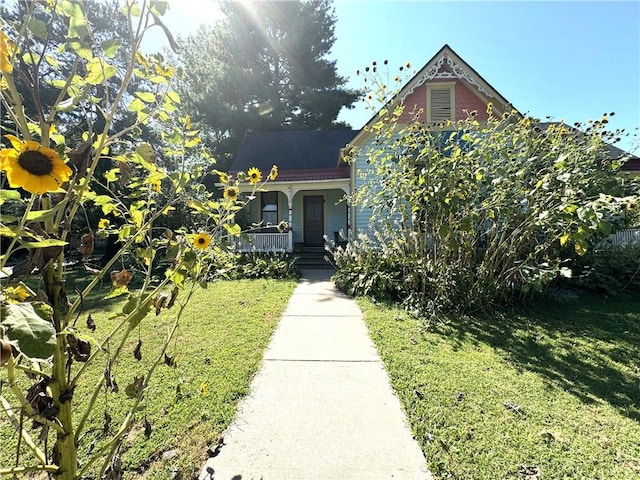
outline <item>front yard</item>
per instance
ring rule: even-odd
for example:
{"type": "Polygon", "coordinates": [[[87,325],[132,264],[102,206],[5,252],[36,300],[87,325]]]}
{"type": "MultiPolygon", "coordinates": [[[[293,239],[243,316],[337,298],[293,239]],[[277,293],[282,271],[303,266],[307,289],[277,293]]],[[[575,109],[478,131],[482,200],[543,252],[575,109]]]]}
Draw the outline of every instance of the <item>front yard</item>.
{"type": "MultiPolygon", "coordinates": [[[[206,461],[208,447],[215,447],[216,440],[232,419],[240,399],[248,393],[251,380],[260,365],[264,351],[295,286],[296,281],[254,280],[217,281],[198,291],[183,316],[175,344],[168,350],[178,364],[175,368],[164,364],[157,370],[133,425],[119,451],[126,477],[143,475],[147,478],[195,478],[206,461]],[[149,421],[150,431],[145,433],[145,421],[149,421]]],[[[113,375],[120,386],[118,393],[101,394],[80,442],[80,454],[100,448],[104,442],[102,433],[105,428],[113,432],[125,416],[130,400],[127,393],[133,378],[144,372],[161,346],[173,309],[158,316],[151,314],[140,323],[141,361],[124,361],[113,367],[113,375]],[[111,418],[111,422],[105,422],[105,414],[111,418]]],[[[96,294],[87,301],[87,307],[77,325],[85,332],[84,320],[90,312],[96,326],[95,335],[99,337],[109,331],[115,321],[108,318],[110,311],[119,311],[121,303],[109,304],[109,312],[96,294]]],[[[0,418],[0,468],[13,467],[15,460],[16,435],[3,414],[0,418]]],[[[96,362],[89,374],[93,379],[76,388],[73,400],[85,406],[90,390],[103,376],[105,362],[96,362]]],[[[136,334],[125,348],[127,355],[134,355],[138,338],[136,334]]],[[[22,459],[29,459],[29,453],[22,444],[22,459]]],[[[2,393],[10,397],[8,388],[3,386],[2,393]]]]}
{"type": "Polygon", "coordinates": [[[484,319],[451,319],[428,327],[400,310],[360,301],[372,337],[386,365],[394,387],[406,410],[414,433],[426,456],[430,468],[437,479],[541,479],[578,478],[620,480],[640,477],[640,298],[603,300],[581,298],[576,300],[547,305],[527,314],[494,316],[484,319]]]}

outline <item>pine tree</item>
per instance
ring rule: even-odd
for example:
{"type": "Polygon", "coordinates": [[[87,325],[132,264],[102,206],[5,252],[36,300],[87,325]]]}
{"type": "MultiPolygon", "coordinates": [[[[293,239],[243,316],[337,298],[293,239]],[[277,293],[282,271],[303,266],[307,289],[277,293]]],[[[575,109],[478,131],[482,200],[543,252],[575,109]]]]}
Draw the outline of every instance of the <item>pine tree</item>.
{"type": "Polygon", "coordinates": [[[360,93],[345,88],[346,79],[337,73],[336,62],[328,57],[335,41],[334,28],[336,20],[330,0],[279,2],[275,1],[227,2],[221,5],[226,17],[216,25],[205,27],[186,39],[181,57],[186,75],[180,91],[183,99],[194,113],[194,117],[210,128],[213,147],[219,157],[234,153],[246,132],[282,129],[323,129],[346,127],[335,120],[343,107],[351,108],[360,93]]]}

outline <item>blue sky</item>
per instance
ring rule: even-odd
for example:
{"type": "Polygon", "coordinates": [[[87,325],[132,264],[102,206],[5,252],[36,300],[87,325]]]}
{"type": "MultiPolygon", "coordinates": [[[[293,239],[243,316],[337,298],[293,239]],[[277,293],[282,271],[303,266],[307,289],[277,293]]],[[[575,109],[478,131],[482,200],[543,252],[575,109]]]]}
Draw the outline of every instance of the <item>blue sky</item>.
{"type": "MultiPolygon", "coordinates": [[[[617,2],[488,2],[370,1],[334,0],[337,21],[335,31],[336,40],[331,57],[336,60],[339,73],[349,79],[349,87],[362,88],[362,78],[355,76],[355,70],[365,68],[371,61],[388,59],[390,66],[402,65],[408,61],[418,70],[444,45],[448,44],[498,91],[518,109],[538,117],[550,116],[570,123],[600,118],[604,112],[616,112],[609,126],[633,132],[640,124],[640,1],[617,2]]],[[[177,34],[191,34],[205,18],[215,19],[215,0],[202,10],[205,0],[174,0],[166,21],[177,34]]],[[[342,112],[340,118],[358,129],[370,118],[371,113],[361,103],[356,109],[342,112]]],[[[640,146],[626,139],[620,146],[640,153],[640,146]]]]}

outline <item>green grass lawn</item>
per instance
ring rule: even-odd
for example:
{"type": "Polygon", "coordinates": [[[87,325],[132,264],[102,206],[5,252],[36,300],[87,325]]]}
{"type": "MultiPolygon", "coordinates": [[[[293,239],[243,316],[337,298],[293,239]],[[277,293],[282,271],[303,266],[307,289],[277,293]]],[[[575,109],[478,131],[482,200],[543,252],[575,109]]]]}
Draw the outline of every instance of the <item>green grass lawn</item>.
{"type": "Polygon", "coordinates": [[[428,326],[397,309],[377,305],[365,300],[360,301],[371,335],[383,358],[395,389],[405,408],[414,433],[426,456],[430,468],[437,479],[625,479],[640,478],[640,299],[609,299],[581,298],[572,302],[548,303],[525,314],[497,315],[482,319],[452,319],[428,326]]]}
{"type": "MultiPolygon", "coordinates": [[[[176,357],[177,369],[162,364],[156,371],[141,408],[136,414],[133,428],[127,436],[120,453],[128,478],[143,474],[147,478],[173,479],[174,473],[184,479],[196,476],[206,460],[206,448],[213,445],[232,419],[240,399],[248,393],[251,380],[260,365],[263,353],[296,284],[294,281],[243,280],[230,282],[216,282],[197,292],[184,313],[175,341],[168,352],[176,357]],[[151,436],[146,440],[143,427],[145,419],[151,424],[151,436]]],[[[120,391],[99,396],[97,406],[80,441],[82,457],[86,458],[86,451],[99,448],[102,442],[105,412],[112,417],[110,432],[115,431],[130,402],[125,390],[135,377],[143,374],[159,351],[175,310],[168,310],[157,317],[152,313],[142,321],[140,329],[125,346],[126,355],[112,368],[120,391]],[[142,360],[138,362],[132,357],[139,337],[142,341],[142,360]]],[[[85,325],[87,315],[91,313],[97,327],[94,337],[100,339],[109,331],[116,320],[108,320],[109,313],[98,295],[85,300],[85,307],[77,324],[81,333],[90,334],[85,325]]],[[[0,467],[12,466],[15,458],[16,435],[4,417],[0,415],[0,467]]],[[[103,376],[106,359],[93,367],[89,373],[90,379],[76,389],[73,400],[84,405],[95,382],[103,376]]],[[[122,304],[109,306],[110,311],[118,311],[122,304]]],[[[3,388],[3,394],[7,394],[9,389],[3,388]]]]}

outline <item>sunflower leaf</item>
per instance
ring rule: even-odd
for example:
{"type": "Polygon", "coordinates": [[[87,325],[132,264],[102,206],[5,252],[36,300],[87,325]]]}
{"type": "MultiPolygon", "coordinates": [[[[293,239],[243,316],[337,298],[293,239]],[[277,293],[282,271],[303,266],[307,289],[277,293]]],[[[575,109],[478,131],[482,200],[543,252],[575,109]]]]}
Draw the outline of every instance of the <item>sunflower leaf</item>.
{"type": "Polygon", "coordinates": [[[63,240],[55,239],[45,239],[35,242],[23,241],[19,240],[21,246],[25,248],[44,248],[56,246],[65,246],[69,243],[63,240]]]}
{"type": "Polygon", "coordinates": [[[26,222],[41,222],[51,218],[59,211],[65,207],[66,203],[66,198],[51,209],[31,211],[27,213],[26,218],[26,222]]]}
{"type": "Polygon", "coordinates": [[[20,194],[18,190],[13,190],[4,189],[0,190],[0,200],[20,200],[21,198],[20,194]]]}
{"type": "Polygon", "coordinates": [[[56,342],[56,333],[51,321],[53,312],[50,306],[42,302],[7,304],[2,305],[2,325],[6,330],[6,334],[9,339],[16,341],[21,351],[29,358],[45,359],[51,356],[56,342]]]}

